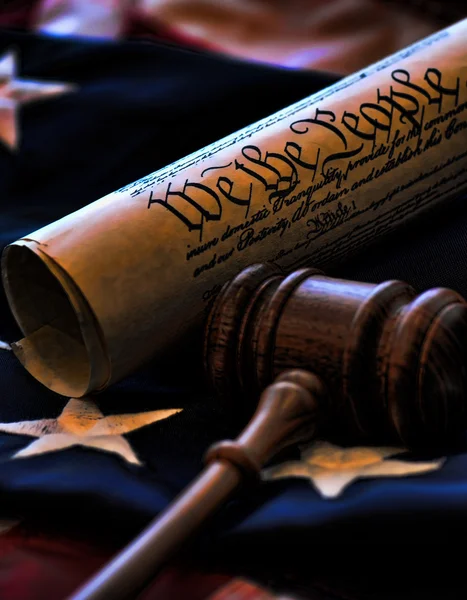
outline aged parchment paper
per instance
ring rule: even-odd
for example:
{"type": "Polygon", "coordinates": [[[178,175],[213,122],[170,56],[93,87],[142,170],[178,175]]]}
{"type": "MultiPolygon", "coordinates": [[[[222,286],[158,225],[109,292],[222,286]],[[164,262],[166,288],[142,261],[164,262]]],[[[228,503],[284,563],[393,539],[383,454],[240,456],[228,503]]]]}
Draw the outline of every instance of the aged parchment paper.
{"type": "Polygon", "coordinates": [[[208,304],[223,283],[249,264],[268,260],[290,269],[306,264],[324,266],[334,263],[435,204],[445,201],[467,187],[467,22],[463,21],[322,91],[111,194],[7,247],[3,256],[3,278],[10,305],[25,337],[14,345],[14,351],[29,372],[48,387],[60,393],[78,397],[103,388],[121,378],[181,338],[191,326],[201,323],[208,304]]]}

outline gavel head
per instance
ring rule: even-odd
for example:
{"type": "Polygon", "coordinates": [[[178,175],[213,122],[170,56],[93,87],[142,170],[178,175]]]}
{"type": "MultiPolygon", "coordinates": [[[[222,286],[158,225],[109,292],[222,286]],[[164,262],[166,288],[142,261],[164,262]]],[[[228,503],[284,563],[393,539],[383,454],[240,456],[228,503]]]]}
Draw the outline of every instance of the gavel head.
{"type": "Polygon", "coordinates": [[[322,409],[328,422],[336,431],[345,431],[347,436],[387,443],[401,443],[407,447],[445,446],[454,443],[464,431],[466,423],[467,368],[467,302],[453,290],[438,288],[417,295],[409,285],[396,280],[375,285],[331,278],[316,269],[301,269],[286,276],[277,266],[266,264],[248,267],[222,289],[211,310],[206,327],[204,350],[205,368],[214,387],[220,396],[231,402],[245,402],[247,412],[254,398],[283,371],[295,368],[307,369],[319,376],[329,391],[329,405],[322,409]]]}

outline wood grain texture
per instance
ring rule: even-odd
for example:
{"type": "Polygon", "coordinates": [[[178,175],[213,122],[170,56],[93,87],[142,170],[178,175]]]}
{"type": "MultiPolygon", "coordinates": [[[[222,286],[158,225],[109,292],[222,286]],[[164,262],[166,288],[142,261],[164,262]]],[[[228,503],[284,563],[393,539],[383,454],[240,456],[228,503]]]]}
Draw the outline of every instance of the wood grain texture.
{"type": "Polygon", "coordinates": [[[465,396],[467,387],[466,366],[467,342],[467,303],[455,291],[439,288],[418,295],[408,284],[398,281],[370,284],[331,278],[316,270],[305,268],[285,276],[273,265],[256,265],[245,270],[226,286],[211,313],[205,336],[205,363],[208,374],[218,394],[228,403],[237,402],[240,396],[250,402],[283,371],[298,368],[315,373],[329,389],[330,399],[321,419],[331,424],[331,428],[356,438],[416,447],[452,444],[466,426],[465,396]]]}

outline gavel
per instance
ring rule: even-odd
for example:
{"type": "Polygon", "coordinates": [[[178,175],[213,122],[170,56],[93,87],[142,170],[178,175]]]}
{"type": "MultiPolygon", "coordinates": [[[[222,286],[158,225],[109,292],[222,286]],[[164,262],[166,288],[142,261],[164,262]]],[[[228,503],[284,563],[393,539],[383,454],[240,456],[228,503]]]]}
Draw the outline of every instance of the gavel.
{"type": "Polygon", "coordinates": [[[286,275],[275,265],[254,265],[244,270],[222,290],[209,315],[204,341],[204,359],[206,372],[220,398],[238,404],[241,400],[251,403],[279,375],[288,369],[304,369],[318,376],[328,390],[328,402],[320,418],[330,420],[332,429],[339,428],[350,436],[380,443],[401,443],[408,448],[450,444],[455,438],[465,421],[467,305],[464,298],[452,290],[439,288],[417,295],[412,287],[400,281],[388,281],[378,285],[330,278],[315,269],[302,269],[286,275]]]}
{"type": "Polygon", "coordinates": [[[260,400],[250,422],[236,440],[219,441],[207,450],[205,469],[170,506],[100,572],[72,596],[73,600],[113,600],[133,597],[233,494],[243,484],[258,481],[262,466],[288,445],[307,441],[334,430],[360,441],[403,444],[408,449],[451,447],[464,431],[466,424],[465,396],[467,389],[467,304],[463,297],[450,289],[436,288],[418,295],[406,282],[394,281],[374,284],[349,281],[328,277],[317,269],[302,269],[287,275],[273,263],[249,266],[222,288],[209,313],[204,334],[204,362],[208,378],[227,410],[248,416],[260,400]]]}

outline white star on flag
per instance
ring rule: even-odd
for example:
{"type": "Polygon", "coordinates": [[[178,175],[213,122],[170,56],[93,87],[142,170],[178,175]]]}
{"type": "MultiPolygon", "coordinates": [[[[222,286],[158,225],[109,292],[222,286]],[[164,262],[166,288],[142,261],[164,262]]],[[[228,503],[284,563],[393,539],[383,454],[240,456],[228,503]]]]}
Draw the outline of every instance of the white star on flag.
{"type": "Polygon", "coordinates": [[[8,423],[0,423],[0,431],[8,433],[33,436],[37,439],[15,454],[12,458],[22,458],[60,450],[75,446],[84,446],[117,454],[130,463],[140,465],[140,461],[129,443],[122,435],[164,419],[166,419],[184,409],[169,409],[131,414],[121,414],[104,416],[93,401],[87,400],[70,399],[59,416],[53,419],[46,419],[8,423]]]}
{"type": "Polygon", "coordinates": [[[444,458],[427,462],[413,462],[389,458],[407,451],[403,448],[393,447],[358,447],[344,448],[325,442],[316,442],[301,448],[301,461],[289,461],[263,470],[262,475],[263,480],[271,480],[291,477],[308,479],[320,494],[326,498],[336,498],[354,481],[361,478],[406,476],[424,473],[439,469],[444,464],[444,458]]]}
{"type": "Polygon", "coordinates": [[[18,149],[19,140],[19,130],[17,112],[20,105],[25,103],[58,96],[73,91],[77,86],[59,82],[47,82],[28,80],[17,77],[17,59],[15,53],[10,51],[0,57],[0,139],[12,150],[18,149]]]}

